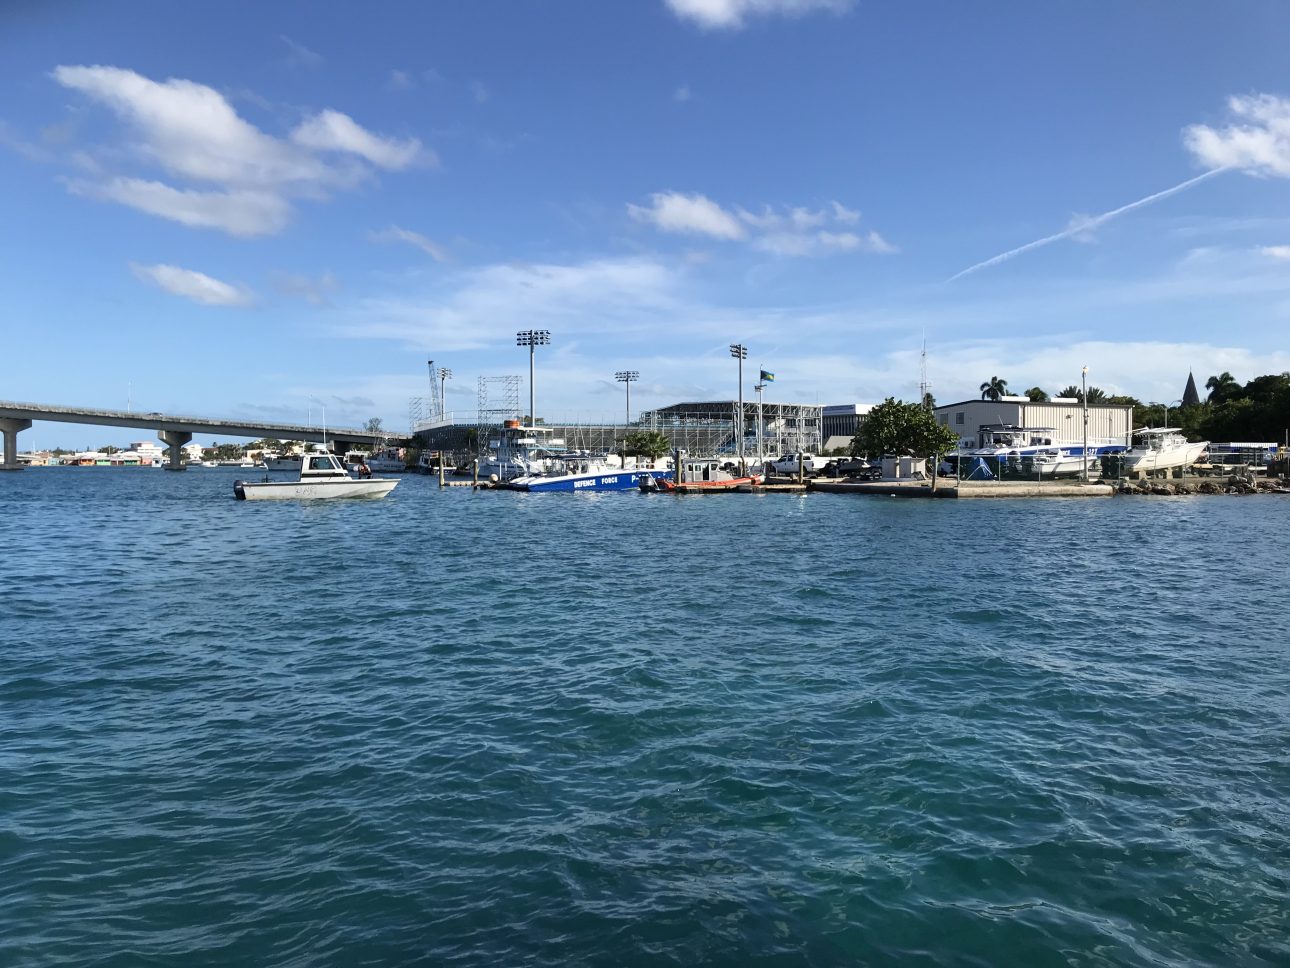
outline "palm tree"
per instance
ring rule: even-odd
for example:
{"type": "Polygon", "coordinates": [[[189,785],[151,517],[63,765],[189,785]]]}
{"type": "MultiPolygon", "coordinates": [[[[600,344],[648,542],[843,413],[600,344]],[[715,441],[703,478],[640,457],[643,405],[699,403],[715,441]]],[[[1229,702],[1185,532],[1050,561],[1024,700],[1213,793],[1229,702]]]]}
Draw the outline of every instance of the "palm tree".
{"type": "Polygon", "coordinates": [[[1233,398],[1239,393],[1241,388],[1230,372],[1224,371],[1219,376],[1210,376],[1206,383],[1206,387],[1209,391],[1208,402],[1217,404],[1233,398]]]}
{"type": "Polygon", "coordinates": [[[1101,388],[1094,386],[1088,387],[1087,401],[1090,405],[1105,402],[1107,395],[1101,388]]]}
{"type": "Polygon", "coordinates": [[[982,399],[989,399],[993,401],[997,401],[1003,396],[1007,394],[1007,381],[1001,379],[996,376],[992,376],[989,381],[982,383],[980,387],[982,399]]]}
{"type": "Polygon", "coordinates": [[[1038,386],[1027,389],[1023,394],[1029,398],[1031,402],[1046,402],[1049,398],[1048,393],[1038,386]]]}

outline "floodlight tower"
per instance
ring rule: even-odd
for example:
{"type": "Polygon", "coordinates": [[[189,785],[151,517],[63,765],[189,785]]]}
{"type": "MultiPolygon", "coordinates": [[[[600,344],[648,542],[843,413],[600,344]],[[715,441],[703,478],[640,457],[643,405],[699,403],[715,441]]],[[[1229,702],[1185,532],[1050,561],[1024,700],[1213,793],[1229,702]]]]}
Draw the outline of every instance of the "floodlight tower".
{"type": "Polygon", "coordinates": [[[527,330],[517,332],[517,345],[530,347],[530,413],[529,417],[531,426],[536,424],[534,385],[534,359],[536,345],[548,345],[550,341],[550,333],[546,330],[527,330]]]}
{"type": "Polygon", "coordinates": [[[744,417],[742,371],[743,362],[747,357],[747,347],[740,343],[730,344],[730,355],[738,360],[739,385],[738,390],[738,407],[737,418],[735,422],[738,436],[738,455],[741,475],[745,468],[744,417]]]}
{"type": "Polygon", "coordinates": [[[452,370],[448,368],[441,368],[438,370],[439,382],[439,401],[440,419],[446,419],[445,386],[446,380],[452,378],[453,374],[452,370]]]}
{"type": "Polygon", "coordinates": [[[631,382],[639,380],[639,371],[629,370],[627,371],[619,371],[615,373],[615,377],[616,381],[625,383],[626,392],[626,424],[630,426],[630,388],[631,382]]]}

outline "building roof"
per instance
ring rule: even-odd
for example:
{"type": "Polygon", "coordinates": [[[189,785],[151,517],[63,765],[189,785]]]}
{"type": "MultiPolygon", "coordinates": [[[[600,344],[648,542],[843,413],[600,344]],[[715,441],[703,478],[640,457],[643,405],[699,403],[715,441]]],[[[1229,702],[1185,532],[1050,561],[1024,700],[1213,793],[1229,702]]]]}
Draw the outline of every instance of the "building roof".
{"type": "MultiPolygon", "coordinates": [[[[1000,405],[1005,404],[1014,404],[1044,406],[1064,406],[1082,408],[1080,401],[1075,398],[1051,398],[1045,401],[1032,401],[1024,397],[1005,397],[997,401],[986,399],[975,398],[948,404],[939,404],[933,408],[934,412],[974,404],[1000,405]]],[[[1089,409],[1133,409],[1131,405],[1103,403],[1089,403],[1089,409]]]]}
{"type": "Polygon", "coordinates": [[[1199,405],[1200,399],[1193,375],[1190,370],[1181,402],[1183,406],[1192,406],[1199,405]]]}

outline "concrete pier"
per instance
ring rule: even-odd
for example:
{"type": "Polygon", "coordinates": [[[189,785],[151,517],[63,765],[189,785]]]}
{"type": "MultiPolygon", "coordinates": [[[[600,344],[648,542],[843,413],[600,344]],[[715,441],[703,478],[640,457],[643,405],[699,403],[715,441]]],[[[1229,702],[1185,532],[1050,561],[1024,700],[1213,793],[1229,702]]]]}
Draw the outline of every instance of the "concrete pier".
{"type": "Polygon", "coordinates": [[[9,417],[0,418],[0,429],[3,433],[4,449],[4,463],[0,466],[0,470],[8,471],[21,469],[23,465],[19,464],[17,437],[19,431],[29,429],[32,425],[32,420],[9,417]]]}
{"type": "Polygon", "coordinates": [[[914,498],[945,498],[964,499],[1042,497],[1111,497],[1115,488],[1109,484],[1084,484],[1080,482],[1056,482],[992,481],[987,482],[939,481],[935,489],[926,481],[817,481],[810,483],[810,490],[826,492],[914,498]]]}

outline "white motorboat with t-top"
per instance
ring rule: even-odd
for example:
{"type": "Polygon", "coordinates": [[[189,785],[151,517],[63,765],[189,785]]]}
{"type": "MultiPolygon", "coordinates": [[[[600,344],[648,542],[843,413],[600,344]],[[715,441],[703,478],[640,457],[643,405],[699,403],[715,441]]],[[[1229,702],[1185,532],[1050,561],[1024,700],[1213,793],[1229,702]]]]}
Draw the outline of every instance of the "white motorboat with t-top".
{"type": "Polygon", "coordinates": [[[1166,470],[1178,467],[1187,468],[1197,461],[1209,445],[1208,441],[1189,442],[1179,428],[1143,428],[1135,432],[1134,446],[1124,454],[1124,470],[1129,473],[1166,470]]]}
{"type": "Polygon", "coordinates": [[[1000,476],[1053,478],[1059,476],[1079,476],[1087,471],[1095,476],[1098,471],[1098,459],[1092,447],[1087,456],[1074,447],[1056,444],[1056,430],[1049,428],[1026,428],[1003,424],[980,426],[976,447],[961,448],[948,456],[950,463],[960,468],[960,476],[1000,476]]]}
{"type": "Polygon", "coordinates": [[[385,497],[400,481],[386,478],[352,478],[339,459],[331,453],[314,453],[305,457],[298,481],[271,481],[267,477],[261,482],[234,481],[234,496],[240,500],[310,499],[326,499],[368,497],[373,498],[385,497]]]}

